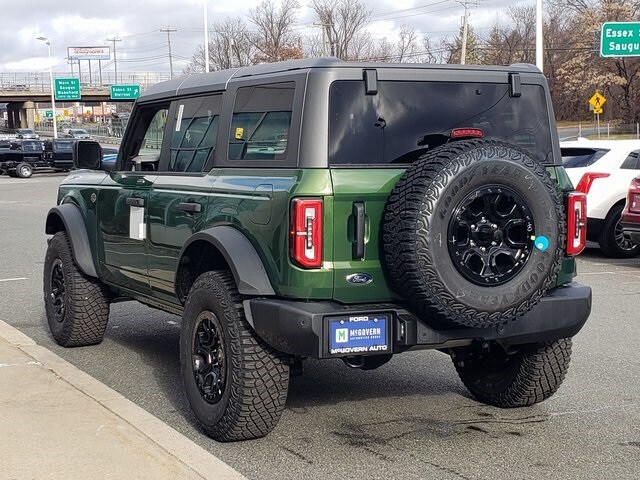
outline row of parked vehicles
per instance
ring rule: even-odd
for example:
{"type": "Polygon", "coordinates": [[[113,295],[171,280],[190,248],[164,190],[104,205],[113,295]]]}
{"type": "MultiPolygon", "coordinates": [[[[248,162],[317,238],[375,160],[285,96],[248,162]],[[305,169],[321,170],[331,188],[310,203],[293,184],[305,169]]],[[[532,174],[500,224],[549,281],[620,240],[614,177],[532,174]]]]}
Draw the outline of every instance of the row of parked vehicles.
{"type": "MultiPolygon", "coordinates": [[[[66,172],[73,168],[73,151],[76,139],[68,138],[41,140],[28,138],[0,139],[0,174],[6,174],[13,177],[28,178],[32,176],[34,172],[42,171],[53,172],[66,172]]],[[[115,162],[117,148],[103,148],[105,162],[115,162]]]]}
{"type": "Polygon", "coordinates": [[[605,255],[616,258],[628,258],[640,254],[640,140],[592,140],[581,138],[577,140],[561,142],[561,151],[565,170],[577,191],[587,194],[587,239],[598,244],[605,255]]]}

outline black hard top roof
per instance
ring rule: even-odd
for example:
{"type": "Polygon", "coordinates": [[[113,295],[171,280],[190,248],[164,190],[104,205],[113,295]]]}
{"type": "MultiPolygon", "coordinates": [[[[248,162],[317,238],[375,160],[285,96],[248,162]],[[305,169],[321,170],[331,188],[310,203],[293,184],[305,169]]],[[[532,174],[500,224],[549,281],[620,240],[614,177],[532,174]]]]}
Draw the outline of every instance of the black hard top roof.
{"type": "Polygon", "coordinates": [[[508,66],[488,66],[444,64],[403,63],[347,62],[331,57],[322,57],[261,64],[257,65],[184,76],[150,86],[139,97],[138,101],[142,102],[203,91],[225,90],[229,82],[236,78],[294,71],[299,71],[317,68],[371,68],[430,69],[496,71],[500,72],[541,73],[535,66],[528,64],[516,64],[508,66]]]}

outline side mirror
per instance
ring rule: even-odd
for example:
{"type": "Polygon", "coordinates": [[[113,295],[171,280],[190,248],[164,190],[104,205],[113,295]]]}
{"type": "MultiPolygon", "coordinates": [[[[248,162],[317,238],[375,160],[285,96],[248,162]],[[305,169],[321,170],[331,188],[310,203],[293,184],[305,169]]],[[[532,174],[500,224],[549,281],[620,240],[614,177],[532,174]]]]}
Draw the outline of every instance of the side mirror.
{"type": "Polygon", "coordinates": [[[80,140],[75,142],[73,153],[73,163],[75,168],[80,169],[86,169],[99,170],[101,166],[102,152],[102,148],[100,144],[94,141],[80,140]]]}

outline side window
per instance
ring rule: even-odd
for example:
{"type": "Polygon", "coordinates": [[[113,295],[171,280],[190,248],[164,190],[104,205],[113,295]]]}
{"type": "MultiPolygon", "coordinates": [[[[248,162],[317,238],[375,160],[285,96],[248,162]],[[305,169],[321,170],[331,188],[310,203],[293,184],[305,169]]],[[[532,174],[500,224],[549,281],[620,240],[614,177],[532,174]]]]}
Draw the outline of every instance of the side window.
{"type": "Polygon", "coordinates": [[[208,159],[212,154],[215,148],[218,131],[221,106],[221,95],[215,95],[181,100],[177,101],[175,127],[171,133],[170,156],[167,170],[173,172],[202,172],[208,159]]]}
{"type": "Polygon", "coordinates": [[[622,169],[627,169],[636,170],[640,169],[639,155],[640,151],[632,151],[623,162],[620,167],[622,169]]]}
{"type": "Polygon", "coordinates": [[[295,82],[286,82],[274,84],[238,88],[235,102],[229,138],[229,160],[278,160],[286,158],[295,89],[295,82]]]}
{"type": "Polygon", "coordinates": [[[136,117],[136,125],[132,134],[127,136],[123,151],[124,165],[120,166],[122,170],[128,170],[157,171],[168,117],[169,106],[165,104],[159,105],[139,107],[138,114],[136,117]]]}

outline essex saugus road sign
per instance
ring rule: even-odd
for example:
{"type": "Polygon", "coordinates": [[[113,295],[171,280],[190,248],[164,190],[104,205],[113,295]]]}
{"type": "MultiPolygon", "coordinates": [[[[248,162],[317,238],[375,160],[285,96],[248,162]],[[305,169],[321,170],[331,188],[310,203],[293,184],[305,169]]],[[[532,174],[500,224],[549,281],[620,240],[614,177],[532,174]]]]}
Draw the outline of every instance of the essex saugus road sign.
{"type": "Polygon", "coordinates": [[[640,22],[607,22],[602,24],[600,55],[603,57],[617,57],[640,56],[640,22]]]}

